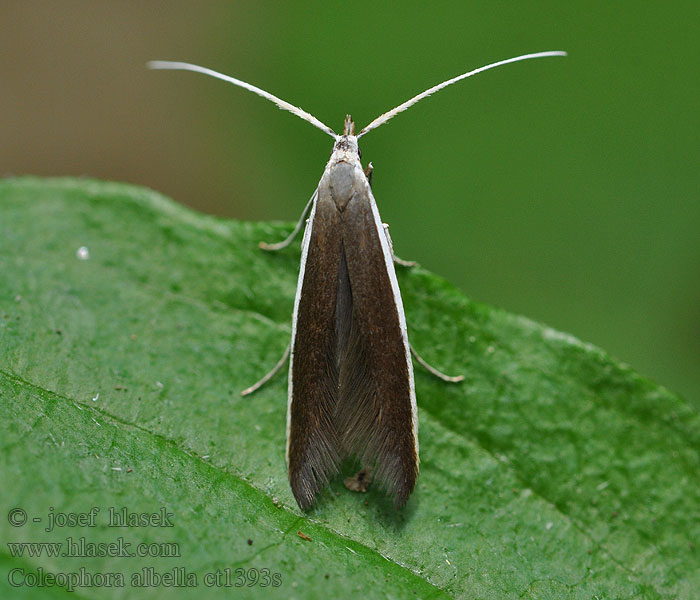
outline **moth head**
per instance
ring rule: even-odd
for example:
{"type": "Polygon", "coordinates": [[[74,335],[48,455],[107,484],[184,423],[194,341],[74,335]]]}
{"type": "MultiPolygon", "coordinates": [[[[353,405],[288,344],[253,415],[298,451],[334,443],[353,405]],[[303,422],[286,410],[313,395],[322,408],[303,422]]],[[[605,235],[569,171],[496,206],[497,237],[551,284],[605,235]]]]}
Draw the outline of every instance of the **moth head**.
{"type": "Polygon", "coordinates": [[[353,121],[351,115],[346,115],[344,123],[343,136],[355,135],[355,126],[353,121]]]}
{"type": "Polygon", "coordinates": [[[358,146],[357,137],[355,134],[355,128],[354,123],[350,115],[346,115],[344,123],[343,134],[336,136],[336,139],[331,156],[338,160],[346,160],[344,161],[358,160],[362,156],[358,146]]]}

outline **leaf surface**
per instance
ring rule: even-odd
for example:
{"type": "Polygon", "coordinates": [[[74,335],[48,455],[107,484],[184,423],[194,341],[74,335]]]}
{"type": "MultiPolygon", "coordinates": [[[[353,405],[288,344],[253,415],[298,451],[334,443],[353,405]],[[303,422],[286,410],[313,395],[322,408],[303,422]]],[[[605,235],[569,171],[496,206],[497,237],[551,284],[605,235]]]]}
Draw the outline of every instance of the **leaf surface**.
{"type": "Polygon", "coordinates": [[[253,396],[242,398],[238,392],[258,379],[278,360],[288,343],[299,256],[298,248],[272,254],[259,251],[257,242],[282,240],[288,225],[226,221],[196,214],[145,188],[87,180],[22,178],[0,182],[0,479],[3,483],[0,558],[4,597],[128,598],[223,596],[236,592],[243,581],[247,597],[532,598],[694,598],[700,588],[700,418],[691,405],[590,345],[521,317],[470,301],[450,284],[418,268],[398,272],[412,342],[421,355],[442,370],[467,376],[461,385],[444,384],[416,367],[421,469],[415,493],[398,514],[381,491],[352,494],[336,479],[310,514],[299,511],[288,487],[285,464],[286,376],[279,375],[253,396]],[[60,542],[65,553],[69,539],[95,543],[166,544],[151,551],[177,548],[178,556],[33,556],[17,542],[60,542]],[[77,573],[81,568],[90,573],[122,573],[124,586],[12,586],[24,572],[77,573]],[[109,527],[109,510],[173,515],[164,526],[109,527]],[[99,507],[94,526],[67,525],[48,531],[49,513],[85,513],[99,507]],[[163,581],[146,585],[149,572],[195,578],[197,586],[172,588],[163,581]],[[14,527],[6,517],[14,507],[25,511],[28,522],[14,527]],[[264,572],[280,575],[280,586],[262,585],[264,572]],[[80,247],[88,248],[87,261],[77,256],[80,247]]]}

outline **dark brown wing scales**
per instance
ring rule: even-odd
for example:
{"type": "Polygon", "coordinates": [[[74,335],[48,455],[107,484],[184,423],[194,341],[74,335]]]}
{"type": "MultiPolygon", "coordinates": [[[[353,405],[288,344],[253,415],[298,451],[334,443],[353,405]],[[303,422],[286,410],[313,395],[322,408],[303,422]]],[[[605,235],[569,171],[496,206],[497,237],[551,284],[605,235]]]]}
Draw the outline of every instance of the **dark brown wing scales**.
{"type": "Polygon", "coordinates": [[[394,496],[397,507],[403,505],[414,488],[417,472],[416,442],[413,429],[409,364],[397,307],[400,297],[395,299],[378,231],[374,221],[366,180],[352,165],[340,162],[320,183],[296,319],[296,332],[293,347],[288,467],[291,488],[302,509],[310,507],[318,490],[325,485],[341,460],[352,455],[359,457],[363,467],[373,467],[374,477],[394,496]]]}
{"type": "Polygon", "coordinates": [[[374,477],[395,497],[395,505],[402,506],[414,488],[418,470],[415,439],[413,430],[409,366],[396,303],[391,283],[368,196],[364,193],[355,193],[342,213],[343,248],[351,290],[352,313],[347,344],[340,362],[339,391],[335,421],[344,454],[359,456],[363,466],[374,465],[374,477]]]}
{"type": "Polygon", "coordinates": [[[338,395],[338,378],[336,312],[338,285],[342,247],[339,231],[340,216],[329,194],[319,194],[312,226],[300,300],[298,305],[292,363],[292,395],[288,449],[288,474],[293,494],[302,509],[309,509],[318,490],[326,484],[330,475],[335,472],[340,461],[340,444],[334,419],[338,395]]]}

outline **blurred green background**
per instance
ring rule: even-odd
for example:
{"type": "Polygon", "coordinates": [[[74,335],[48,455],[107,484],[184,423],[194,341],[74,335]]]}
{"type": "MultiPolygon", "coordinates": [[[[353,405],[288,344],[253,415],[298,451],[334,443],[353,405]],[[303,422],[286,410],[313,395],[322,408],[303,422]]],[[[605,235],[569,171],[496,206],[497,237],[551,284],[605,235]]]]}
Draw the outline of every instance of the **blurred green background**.
{"type": "Polygon", "coordinates": [[[295,220],[319,179],[333,143],[328,136],[248,92],[196,74],[146,71],[144,62],[155,58],[199,63],[256,84],[305,109],[338,131],[348,111],[359,126],[433,84],[489,62],[529,52],[564,48],[571,56],[508,65],[448,88],[363,138],[363,160],[375,164],[374,190],[383,219],[390,224],[396,252],[453,281],[472,298],[522,314],[596,344],[700,406],[700,151],[699,132],[700,4],[616,2],[448,2],[420,3],[338,2],[3,2],[0,8],[0,174],[83,175],[150,186],[197,210],[248,220],[295,220]]]}

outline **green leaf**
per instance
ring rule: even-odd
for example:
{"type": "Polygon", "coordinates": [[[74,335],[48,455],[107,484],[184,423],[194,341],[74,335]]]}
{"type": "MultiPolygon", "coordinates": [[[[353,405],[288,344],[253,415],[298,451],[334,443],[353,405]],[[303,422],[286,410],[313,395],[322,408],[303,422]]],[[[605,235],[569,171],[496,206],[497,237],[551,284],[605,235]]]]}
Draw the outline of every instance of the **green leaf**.
{"type": "Polygon", "coordinates": [[[417,368],[421,470],[415,493],[400,513],[379,490],[354,495],[337,478],[308,515],[298,510],[287,484],[285,465],[286,376],[280,374],[251,398],[238,394],[276,363],[288,343],[299,252],[261,253],[256,243],[283,239],[288,225],[230,222],[196,214],[151,191],[124,185],[75,179],[47,180],[26,178],[0,182],[0,456],[2,597],[178,597],[221,596],[241,592],[247,597],[534,598],[694,598],[700,588],[700,432],[700,417],[689,404],[589,345],[521,317],[472,302],[450,284],[418,268],[399,272],[412,343],[431,364],[466,377],[461,385],[444,384],[417,368]],[[93,543],[161,543],[178,557],[33,556],[17,542],[60,542],[65,553],[68,538],[93,543]],[[36,587],[22,577],[37,572],[81,574],[122,573],[125,587],[107,587],[105,578],[69,592],[62,586],[36,587]],[[159,526],[109,528],[109,507],[140,513],[173,513],[159,526]],[[134,590],[132,576],[150,568],[162,575],[197,577],[197,587],[172,589],[165,582],[134,590]],[[93,527],[70,522],[49,532],[49,513],[85,513],[99,507],[93,527]],[[231,584],[258,582],[246,588],[206,586],[206,574],[231,569],[231,584]],[[27,524],[13,527],[8,518],[15,507],[26,511],[27,524]],[[263,568],[280,577],[280,587],[263,587],[263,568]],[[83,245],[90,252],[86,261],[75,254],[83,245]]]}

